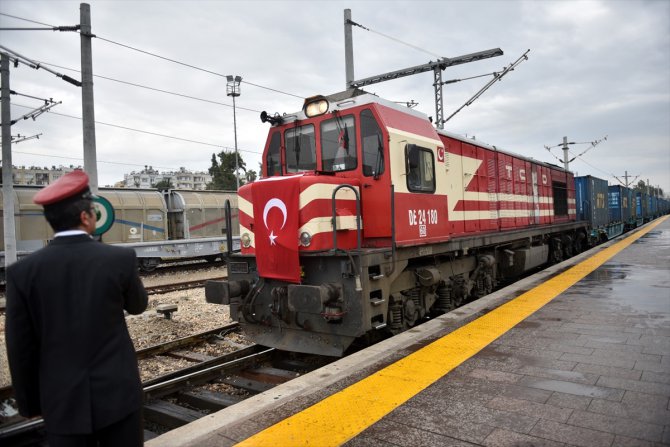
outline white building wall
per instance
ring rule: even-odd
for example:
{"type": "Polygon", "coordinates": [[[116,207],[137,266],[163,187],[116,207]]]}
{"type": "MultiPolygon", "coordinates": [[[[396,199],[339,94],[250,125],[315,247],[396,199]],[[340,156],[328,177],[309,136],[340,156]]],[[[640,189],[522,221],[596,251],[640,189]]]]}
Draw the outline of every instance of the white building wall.
{"type": "Polygon", "coordinates": [[[149,169],[124,175],[124,186],[130,188],[155,188],[155,185],[162,181],[169,179],[174,189],[205,190],[208,183],[212,182],[212,178],[209,173],[201,172],[192,172],[183,168],[177,172],[160,172],[149,169]]]}

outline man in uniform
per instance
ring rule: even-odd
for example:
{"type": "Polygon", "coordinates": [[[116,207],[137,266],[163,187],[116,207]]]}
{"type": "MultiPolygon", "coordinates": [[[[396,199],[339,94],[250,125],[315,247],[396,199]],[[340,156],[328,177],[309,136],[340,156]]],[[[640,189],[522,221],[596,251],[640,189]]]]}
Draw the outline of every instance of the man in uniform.
{"type": "Polygon", "coordinates": [[[133,250],[101,244],[90,237],[96,226],[96,217],[86,172],[77,170],[65,175],[36,194],[33,202],[44,206],[44,215],[56,234],[50,244],[7,268],[6,309],[6,340],[11,378],[20,414],[26,417],[43,415],[50,447],[69,446],[140,446],[144,442],[141,413],[143,395],[135,351],[125,322],[124,309],[131,314],[141,314],[147,307],[147,294],[138,275],[136,257],[133,250]]]}

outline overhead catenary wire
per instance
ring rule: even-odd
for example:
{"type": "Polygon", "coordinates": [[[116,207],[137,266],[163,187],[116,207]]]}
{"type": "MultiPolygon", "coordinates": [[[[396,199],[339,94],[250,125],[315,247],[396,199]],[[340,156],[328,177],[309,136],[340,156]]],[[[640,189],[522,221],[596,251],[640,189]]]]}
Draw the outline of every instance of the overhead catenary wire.
{"type": "MultiPolygon", "coordinates": [[[[20,151],[13,151],[13,153],[18,154],[45,157],[63,159],[80,161],[84,161],[82,157],[71,157],[59,155],[46,154],[30,152],[20,151]]],[[[137,164],[122,162],[99,160],[97,161],[100,163],[129,166],[144,167],[146,164],[137,164]]],[[[180,168],[159,166],[151,165],[158,169],[162,169],[174,171],[178,171],[180,168]]]]}
{"type": "MultiPolygon", "coordinates": [[[[220,77],[226,78],[226,75],[203,68],[160,55],[128,45],[95,35],[93,37],[103,41],[129,49],[164,60],[180,65],[220,77]]],[[[256,87],[272,91],[301,99],[306,96],[301,96],[291,93],[247,81],[241,81],[244,83],[256,87]]]]}
{"type": "Polygon", "coordinates": [[[595,147],[603,141],[607,141],[607,134],[606,136],[599,140],[593,141],[594,142],[580,143],[575,143],[578,144],[588,144],[592,145],[590,146],[579,154],[573,157],[572,161],[579,157],[580,157],[595,147]]]}
{"type": "Polygon", "coordinates": [[[352,25],[360,28],[367,31],[381,36],[396,42],[414,49],[425,53],[437,58],[444,58],[436,53],[432,52],[413,44],[406,42],[394,37],[372,29],[368,27],[362,25],[351,20],[348,20],[348,23],[352,25]]]}
{"type": "MultiPolygon", "coordinates": [[[[117,79],[101,75],[93,74],[94,77],[118,83],[140,88],[176,96],[194,100],[228,107],[232,108],[234,105],[221,102],[193,96],[185,94],[148,86],[127,81],[117,79]]],[[[39,61],[42,65],[47,65],[71,71],[80,73],[80,70],[78,70],[62,66],[56,64],[39,61]]],[[[238,106],[236,106],[236,109],[248,111],[256,113],[261,113],[261,111],[254,109],[238,106]]]]}
{"type": "MultiPolygon", "coordinates": [[[[571,151],[567,151],[574,156],[572,160],[576,160],[578,157],[580,162],[581,161],[589,166],[593,169],[601,173],[612,177],[618,181],[621,185],[630,189],[630,185],[641,175],[636,175],[631,182],[627,184],[621,180],[618,176],[610,172],[609,173],[592,164],[588,162],[583,158],[581,157],[586,151],[582,152],[582,154],[576,155],[571,151]]],[[[583,142],[581,143],[573,143],[576,144],[589,144],[589,143],[593,144],[595,142],[583,142]]],[[[591,146],[590,149],[596,146],[591,146]]],[[[560,162],[564,161],[559,159],[560,162]]],[[[556,156],[553,157],[557,158],[556,156]]]]}
{"type": "MultiPolygon", "coordinates": [[[[126,126],[98,121],[94,123],[110,127],[118,128],[130,131],[177,140],[202,145],[219,148],[225,150],[235,151],[233,147],[190,139],[144,130],[133,128],[126,126]]],[[[54,112],[48,112],[51,114],[68,118],[81,120],[82,118],[77,116],[54,112]]],[[[237,148],[239,151],[259,155],[261,154],[261,152],[237,148]]],[[[28,106],[17,104],[12,104],[19,107],[32,108],[28,106]]]]}
{"type": "Polygon", "coordinates": [[[553,146],[549,146],[545,145],[544,148],[553,156],[562,163],[570,163],[583,155],[604,141],[607,141],[607,134],[604,137],[598,140],[587,142],[566,142],[553,146]],[[554,155],[551,151],[552,149],[560,147],[565,148],[569,145],[578,145],[581,144],[590,144],[590,146],[579,154],[576,155],[570,151],[569,152],[574,156],[568,160],[566,155],[566,160],[563,160],[554,155]]]}
{"type": "MultiPolygon", "coordinates": [[[[183,66],[224,78],[228,75],[223,74],[174,59],[144,50],[138,48],[96,35],[91,35],[91,37],[138,52],[183,66]]],[[[306,97],[265,86],[244,80],[242,82],[248,85],[286,95],[302,99],[306,97]]],[[[0,13],[2,15],[16,19],[52,27],[54,26],[24,18],[3,13],[0,13]]]]}
{"type": "MultiPolygon", "coordinates": [[[[602,173],[603,174],[616,178],[616,177],[613,173],[609,173],[588,162],[583,158],[578,159],[592,168],[602,173]]],[[[576,157],[572,159],[573,161],[579,156],[574,156],[576,157]]],[[[573,151],[568,151],[573,155],[575,154],[571,152],[573,151]]],[[[563,162],[564,161],[559,159],[559,161],[563,162]]]]}
{"type": "Polygon", "coordinates": [[[53,25],[24,18],[12,15],[5,13],[0,13],[1,16],[4,16],[12,18],[19,20],[37,24],[50,27],[52,28],[54,27],[53,25]]]}

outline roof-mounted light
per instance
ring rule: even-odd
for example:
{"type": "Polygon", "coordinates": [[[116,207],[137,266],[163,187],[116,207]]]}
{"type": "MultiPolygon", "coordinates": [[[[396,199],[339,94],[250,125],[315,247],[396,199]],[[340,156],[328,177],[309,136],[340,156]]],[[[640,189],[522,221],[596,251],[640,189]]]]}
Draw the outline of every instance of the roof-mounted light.
{"type": "Polygon", "coordinates": [[[327,113],[329,108],[329,104],[326,98],[320,95],[312,97],[306,99],[303,108],[304,113],[309,118],[321,115],[327,113]]]}

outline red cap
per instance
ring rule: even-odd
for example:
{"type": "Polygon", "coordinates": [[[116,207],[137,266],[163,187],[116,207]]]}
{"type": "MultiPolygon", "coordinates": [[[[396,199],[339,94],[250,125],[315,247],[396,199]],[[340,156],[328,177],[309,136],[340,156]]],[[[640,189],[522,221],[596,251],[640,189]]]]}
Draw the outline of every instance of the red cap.
{"type": "Polygon", "coordinates": [[[33,198],[33,202],[40,205],[50,205],[79,196],[83,198],[90,198],[89,184],[89,177],[83,170],[76,170],[64,175],[55,182],[40,190],[33,198]]]}

